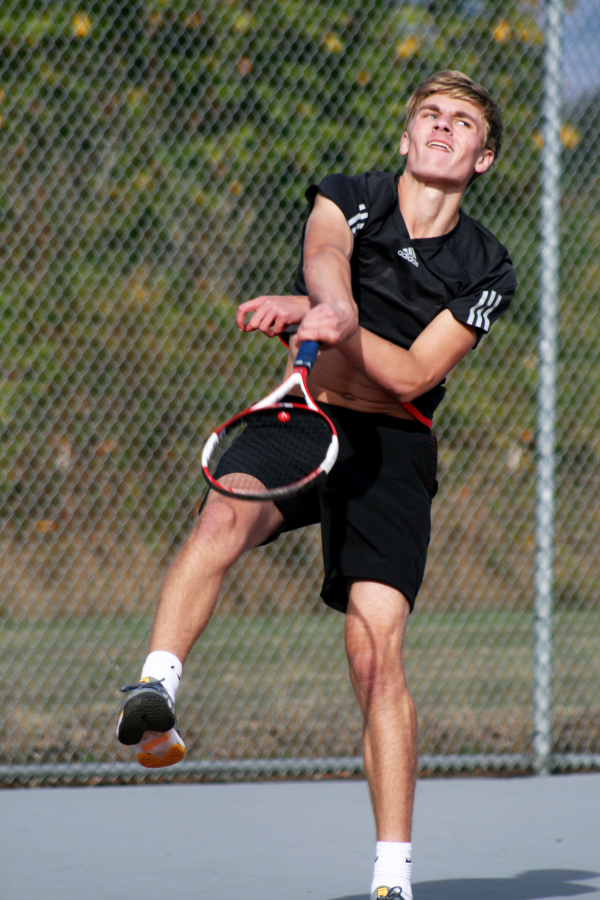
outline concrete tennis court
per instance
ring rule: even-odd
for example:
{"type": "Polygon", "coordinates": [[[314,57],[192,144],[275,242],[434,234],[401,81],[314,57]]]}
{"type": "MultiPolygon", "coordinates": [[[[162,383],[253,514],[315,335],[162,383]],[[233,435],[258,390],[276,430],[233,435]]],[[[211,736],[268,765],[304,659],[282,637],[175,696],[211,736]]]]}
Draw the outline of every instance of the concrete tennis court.
{"type": "MultiPolygon", "coordinates": [[[[0,791],[0,896],[5,900],[146,900],[165,897],[180,900],[231,900],[364,900],[370,883],[374,837],[366,783],[338,781],[21,789],[0,791]]],[[[414,900],[536,900],[584,895],[600,899],[600,774],[577,774],[539,778],[461,778],[421,780],[418,784],[413,849],[414,900]]]]}

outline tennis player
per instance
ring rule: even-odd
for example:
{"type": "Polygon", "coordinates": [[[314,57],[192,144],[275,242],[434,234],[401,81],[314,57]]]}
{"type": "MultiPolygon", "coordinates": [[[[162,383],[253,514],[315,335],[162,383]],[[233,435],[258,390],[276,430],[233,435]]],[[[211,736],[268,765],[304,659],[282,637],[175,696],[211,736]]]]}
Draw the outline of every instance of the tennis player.
{"type": "Polygon", "coordinates": [[[301,264],[290,296],[260,296],[238,307],[239,330],[283,336],[291,349],[287,369],[291,371],[297,345],[304,340],[321,342],[321,351],[308,381],[310,392],[335,425],[341,443],[338,459],[325,483],[283,502],[244,502],[211,492],[191,533],[166,576],[154,623],[149,653],[138,683],[122,688],[127,694],[116,733],[123,744],[135,745],[140,764],[153,767],[173,764],[185,756],[184,744],[176,729],[174,701],[184,661],[211,617],[225,572],[243,553],[290,530],[321,522],[324,564],[323,601],[346,615],[345,638],[351,681],[363,714],[365,763],[377,831],[376,857],[370,897],[411,899],[411,824],[417,767],[417,717],[404,675],[404,635],[424,574],[430,531],[431,502],[437,490],[437,444],[431,429],[434,412],[445,394],[444,377],[480,340],[509,305],[517,284],[507,251],[490,232],[459,209],[467,185],[487,171],[499,155],[503,131],[500,111],[486,90],[458,71],[445,71],[430,76],[410,98],[399,152],[407,160],[402,174],[372,172],[356,175],[332,174],[308,188],[309,215],[302,235],[301,264]]]}

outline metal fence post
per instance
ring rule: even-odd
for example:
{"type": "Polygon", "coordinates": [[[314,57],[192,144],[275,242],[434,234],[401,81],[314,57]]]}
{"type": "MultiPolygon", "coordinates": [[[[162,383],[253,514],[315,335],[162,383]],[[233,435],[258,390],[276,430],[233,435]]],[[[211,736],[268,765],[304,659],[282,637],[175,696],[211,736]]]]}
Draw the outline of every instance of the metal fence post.
{"type": "Polygon", "coordinates": [[[558,323],[560,203],[560,172],[561,158],[560,135],[562,63],[561,57],[562,19],[562,0],[546,0],[546,36],[544,102],[544,140],[542,169],[541,234],[541,250],[538,417],[537,440],[537,484],[534,669],[533,716],[534,769],[541,774],[548,774],[551,748],[552,615],[553,609],[556,390],[558,323]]]}

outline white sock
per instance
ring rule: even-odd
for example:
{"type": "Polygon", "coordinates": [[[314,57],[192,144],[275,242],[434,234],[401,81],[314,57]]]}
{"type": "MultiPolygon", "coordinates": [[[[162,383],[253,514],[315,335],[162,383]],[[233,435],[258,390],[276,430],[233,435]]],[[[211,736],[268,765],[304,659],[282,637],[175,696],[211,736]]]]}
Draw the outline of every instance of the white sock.
{"type": "Polygon", "coordinates": [[[381,886],[386,886],[390,889],[397,886],[402,887],[402,899],[412,900],[411,873],[412,843],[377,841],[376,846],[376,855],[371,893],[381,886]]]}
{"type": "Polygon", "coordinates": [[[178,658],[173,654],[167,651],[153,651],[148,656],[144,664],[140,678],[152,677],[162,682],[174,702],[182,672],[182,664],[178,658]]]}

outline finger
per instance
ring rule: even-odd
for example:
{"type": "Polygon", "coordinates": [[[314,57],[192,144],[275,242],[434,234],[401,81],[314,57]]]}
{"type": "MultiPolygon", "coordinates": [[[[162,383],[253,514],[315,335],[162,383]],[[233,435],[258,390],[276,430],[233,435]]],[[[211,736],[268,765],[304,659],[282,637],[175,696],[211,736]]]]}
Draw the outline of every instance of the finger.
{"type": "Polygon", "coordinates": [[[307,341],[314,341],[331,346],[335,345],[337,341],[337,335],[334,330],[321,327],[307,326],[308,327],[301,326],[298,330],[297,334],[298,342],[307,341]]]}
{"type": "Polygon", "coordinates": [[[264,295],[248,301],[246,301],[238,306],[236,314],[236,324],[241,331],[245,331],[245,315],[249,312],[251,312],[259,308],[263,303],[265,299],[264,295]]]}
{"type": "Polygon", "coordinates": [[[244,330],[248,332],[258,330],[264,330],[265,322],[269,321],[271,317],[269,310],[263,307],[257,309],[248,321],[244,325],[244,330]]]}

